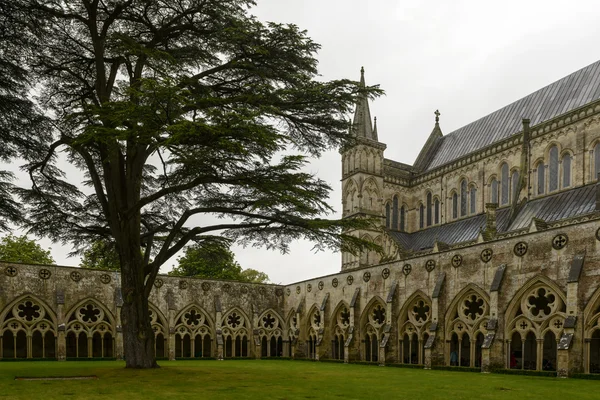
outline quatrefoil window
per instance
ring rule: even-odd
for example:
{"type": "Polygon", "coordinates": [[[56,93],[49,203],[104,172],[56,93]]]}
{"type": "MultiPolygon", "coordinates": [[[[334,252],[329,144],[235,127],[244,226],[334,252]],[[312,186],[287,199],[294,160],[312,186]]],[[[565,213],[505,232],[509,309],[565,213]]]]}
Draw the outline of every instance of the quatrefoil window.
{"type": "Polygon", "coordinates": [[[17,313],[18,317],[28,322],[34,321],[38,319],[42,316],[42,311],[40,306],[36,304],[31,301],[26,301],[18,305],[17,309],[17,313]]]}
{"type": "Polygon", "coordinates": [[[380,305],[378,305],[373,309],[372,314],[372,320],[377,324],[381,325],[385,322],[385,318],[386,312],[385,308],[380,305]]]}
{"type": "Polygon", "coordinates": [[[527,304],[529,311],[533,317],[542,318],[549,316],[553,311],[556,305],[556,296],[544,288],[539,288],[530,295],[527,299],[527,304]]]}
{"type": "Polygon", "coordinates": [[[567,245],[568,241],[568,236],[565,234],[558,234],[553,238],[552,243],[553,248],[557,250],[564,248],[567,245]]]}
{"type": "Polygon", "coordinates": [[[81,320],[86,323],[93,323],[98,322],[101,312],[99,309],[91,304],[89,304],[79,309],[79,312],[81,316],[81,320]]]}
{"type": "Polygon", "coordinates": [[[429,272],[433,271],[434,268],[435,270],[435,261],[433,260],[428,260],[425,265],[426,270],[429,272]]]}
{"type": "Polygon", "coordinates": [[[241,316],[234,312],[230,314],[227,319],[227,323],[231,328],[235,328],[241,325],[241,316]]]}
{"type": "Polygon", "coordinates": [[[493,250],[491,249],[484,249],[481,253],[481,260],[486,263],[490,261],[492,258],[493,254],[493,250]]]}
{"type": "Polygon", "coordinates": [[[411,273],[412,269],[412,266],[409,264],[405,264],[403,267],[403,272],[405,276],[407,276],[411,273]]]}
{"type": "Polygon", "coordinates": [[[384,268],[382,271],[382,276],[385,280],[386,279],[390,276],[390,272],[389,268],[384,268]]]}
{"type": "Polygon", "coordinates": [[[478,296],[473,294],[465,299],[463,303],[463,312],[466,317],[474,321],[483,315],[485,303],[483,299],[478,296]]]}
{"type": "Polygon", "coordinates": [[[458,254],[455,254],[452,258],[452,266],[456,268],[460,266],[462,263],[462,256],[458,254]]]}
{"type": "Polygon", "coordinates": [[[514,254],[520,257],[524,256],[527,252],[528,248],[527,244],[524,242],[518,242],[514,247],[514,254]]]}

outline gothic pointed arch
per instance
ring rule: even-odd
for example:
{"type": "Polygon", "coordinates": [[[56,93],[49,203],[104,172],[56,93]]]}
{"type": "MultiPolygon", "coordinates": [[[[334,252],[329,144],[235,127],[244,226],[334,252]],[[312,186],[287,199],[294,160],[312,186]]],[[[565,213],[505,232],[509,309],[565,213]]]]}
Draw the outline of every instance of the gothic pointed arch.
{"type": "Polygon", "coordinates": [[[273,309],[267,309],[258,317],[258,335],[261,342],[261,357],[279,357],[283,356],[283,339],[285,328],[283,321],[280,315],[273,309]]]}
{"type": "Polygon", "coordinates": [[[114,353],[115,340],[116,320],[110,311],[102,304],[93,298],[86,298],[75,304],[66,314],[66,327],[67,357],[88,358],[92,357],[96,358],[113,357],[114,353]]]}
{"type": "Polygon", "coordinates": [[[320,333],[322,333],[324,324],[324,316],[317,304],[313,304],[310,308],[307,314],[307,342],[308,346],[307,351],[307,357],[310,359],[317,359],[317,346],[320,345],[321,337],[320,333]]]}
{"type": "Polygon", "coordinates": [[[417,290],[407,298],[400,310],[397,321],[399,341],[399,359],[401,363],[424,364],[424,346],[429,336],[429,327],[431,324],[431,314],[432,306],[430,298],[421,290],[417,290]]]}
{"type": "Polygon", "coordinates": [[[340,360],[344,360],[345,356],[345,343],[348,337],[348,332],[350,325],[350,308],[347,302],[342,299],[335,308],[332,314],[331,323],[330,321],[332,336],[332,358],[340,360]]]}
{"type": "Polygon", "coordinates": [[[365,361],[372,362],[377,362],[379,358],[379,347],[384,333],[383,331],[386,324],[386,303],[378,296],[374,296],[367,304],[362,313],[360,320],[360,330],[364,343],[364,355],[365,361]]]}
{"type": "Polygon", "coordinates": [[[292,357],[292,345],[296,345],[298,337],[300,333],[296,310],[292,308],[288,313],[286,320],[287,334],[287,338],[290,344],[291,345],[287,347],[289,352],[287,356],[292,357]]]}
{"type": "Polygon", "coordinates": [[[374,211],[379,209],[380,205],[379,201],[380,197],[380,190],[378,185],[374,178],[368,178],[362,183],[361,190],[361,195],[364,208],[374,211]]]}
{"type": "Polygon", "coordinates": [[[477,285],[470,283],[461,290],[456,295],[450,304],[446,313],[445,320],[447,339],[450,338],[450,357],[446,360],[450,365],[457,366],[480,367],[481,359],[481,348],[484,338],[487,333],[487,323],[489,319],[489,297],[485,291],[477,285]]]}
{"type": "Polygon", "coordinates": [[[359,189],[358,185],[354,179],[349,179],[346,183],[343,192],[343,204],[344,212],[348,214],[348,213],[352,213],[358,210],[359,204],[359,199],[358,195],[359,193],[359,189]]]}
{"type": "Polygon", "coordinates": [[[0,348],[0,358],[8,359],[13,358],[57,358],[56,348],[57,320],[55,313],[44,301],[31,294],[25,294],[8,303],[0,313],[0,336],[2,344],[0,348]]]}
{"type": "Polygon", "coordinates": [[[246,314],[239,307],[235,307],[225,312],[221,320],[222,335],[225,349],[224,353],[226,357],[249,357],[249,341],[251,329],[250,320],[246,314]]]}
{"type": "Polygon", "coordinates": [[[543,275],[537,275],[531,279],[517,291],[506,310],[505,315],[505,336],[508,341],[511,360],[507,360],[507,366],[517,369],[546,370],[555,370],[557,362],[557,350],[558,341],[562,335],[564,322],[566,315],[566,297],[562,290],[555,282],[543,275]]]}
{"type": "Polygon", "coordinates": [[[153,303],[149,302],[149,315],[151,323],[151,326],[155,336],[155,357],[160,358],[166,358],[167,356],[169,328],[168,324],[168,320],[164,314],[153,303]]]}
{"type": "Polygon", "coordinates": [[[592,295],[585,308],[583,314],[584,338],[584,352],[585,372],[590,373],[600,373],[600,288],[598,288],[592,295]]]}

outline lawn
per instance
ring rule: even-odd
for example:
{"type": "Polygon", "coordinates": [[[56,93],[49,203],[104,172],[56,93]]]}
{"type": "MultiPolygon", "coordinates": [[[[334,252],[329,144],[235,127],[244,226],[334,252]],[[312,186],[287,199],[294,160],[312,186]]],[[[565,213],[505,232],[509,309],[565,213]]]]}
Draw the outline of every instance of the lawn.
{"type": "Polygon", "coordinates": [[[600,382],[596,381],[446,371],[413,369],[282,360],[229,360],[223,361],[207,360],[203,361],[162,361],[160,369],[147,371],[123,369],[124,363],[115,361],[93,362],[0,362],[0,398],[21,399],[56,399],[73,398],[95,399],[99,398],[126,399],[175,399],[179,398],[224,399],[387,399],[445,399],[540,399],[544,400],[574,398],[579,400],[598,399],[600,382]],[[15,376],[74,376],[79,375],[96,375],[98,380],[32,381],[14,380],[15,376]]]}

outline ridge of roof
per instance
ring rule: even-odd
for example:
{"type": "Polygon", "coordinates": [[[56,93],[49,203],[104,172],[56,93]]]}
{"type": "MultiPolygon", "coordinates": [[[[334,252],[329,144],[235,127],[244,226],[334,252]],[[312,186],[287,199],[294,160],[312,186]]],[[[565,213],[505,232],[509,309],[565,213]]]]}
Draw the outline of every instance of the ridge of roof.
{"type": "Polygon", "coordinates": [[[432,170],[511,136],[521,131],[521,118],[529,118],[533,126],[549,120],[592,102],[600,98],[600,60],[593,63],[558,80],[514,102],[495,111],[440,138],[440,142],[431,156],[430,161],[427,166],[422,167],[424,171],[432,170]]]}

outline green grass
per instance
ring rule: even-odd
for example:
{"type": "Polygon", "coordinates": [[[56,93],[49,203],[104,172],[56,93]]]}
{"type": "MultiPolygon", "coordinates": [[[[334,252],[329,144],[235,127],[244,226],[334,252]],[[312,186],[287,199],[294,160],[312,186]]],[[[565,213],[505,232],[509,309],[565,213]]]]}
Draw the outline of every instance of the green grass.
{"type": "Polygon", "coordinates": [[[0,398],[19,399],[120,399],[251,399],[385,399],[508,399],[512,400],[539,399],[545,400],[575,398],[579,400],[598,399],[598,382],[583,380],[456,372],[328,363],[264,360],[232,360],[220,361],[209,360],[205,361],[162,361],[160,369],[145,371],[123,369],[124,363],[116,361],[78,362],[0,362],[0,398]],[[72,376],[97,375],[99,380],[77,381],[14,381],[15,376],[72,376]]]}

